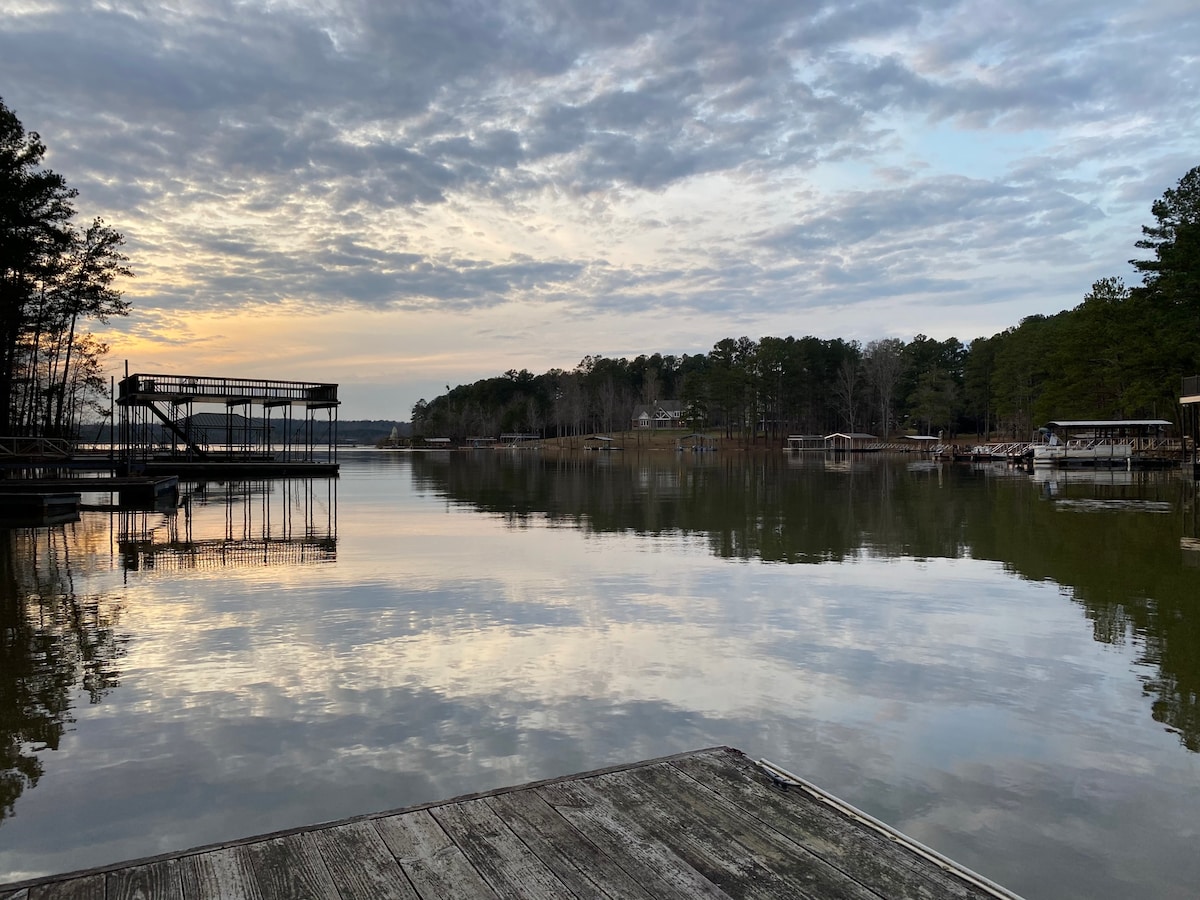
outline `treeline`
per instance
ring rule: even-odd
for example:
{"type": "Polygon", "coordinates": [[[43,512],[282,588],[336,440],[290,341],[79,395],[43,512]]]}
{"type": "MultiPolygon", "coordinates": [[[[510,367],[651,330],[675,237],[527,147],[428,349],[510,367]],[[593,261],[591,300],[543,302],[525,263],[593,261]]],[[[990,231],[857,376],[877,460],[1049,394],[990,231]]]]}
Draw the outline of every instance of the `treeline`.
{"type": "Polygon", "coordinates": [[[1180,377],[1200,373],[1200,167],[1195,167],[1151,206],[1155,222],[1135,245],[1149,257],[1130,261],[1142,276],[1142,284],[1130,288],[1115,276],[1099,279],[1077,307],[1051,316],[1035,315],[998,334],[963,342],[954,337],[940,342],[920,334],[908,342],[892,338],[867,343],[806,337],[723,338],[707,354],[638,356],[635,360],[587,356],[572,370],[553,369],[537,376],[524,369],[457,387],[430,401],[420,400],[411,411],[414,434],[456,438],[514,432],[561,436],[630,428],[636,405],[678,400],[690,427],[721,430],[732,438],[773,440],[790,433],[868,432],[884,436],[902,431],[1023,438],[1050,418],[1178,418],[1180,377]]]}
{"type": "Polygon", "coordinates": [[[46,149],[36,132],[26,133],[19,119],[0,101],[0,435],[74,436],[87,407],[106,416],[107,385],[101,361],[108,348],[86,330],[86,322],[126,314],[128,305],[114,285],[118,278],[131,275],[122,252],[123,237],[98,218],[82,228],[73,222],[75,192],[61,175],[41,166],[46,149]]]}

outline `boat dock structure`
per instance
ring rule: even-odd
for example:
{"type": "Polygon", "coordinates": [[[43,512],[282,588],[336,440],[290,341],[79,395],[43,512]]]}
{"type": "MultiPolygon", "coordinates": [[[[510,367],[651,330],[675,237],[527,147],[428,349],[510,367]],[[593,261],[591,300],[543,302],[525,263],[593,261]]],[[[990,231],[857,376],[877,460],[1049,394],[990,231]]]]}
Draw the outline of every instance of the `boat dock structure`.
{"type": "Polygon", "coordinates": [[[56,900],[60,898],[135,898],[173,900],[311,898],[407,898],[790,898],[1008,898],[1020,898],[768,762],[756,762],[732,748],[712,748],[469,796],[59,876],[0,886],[0,900],[56,900]]]}
{"type": "Polygon", "coordinates": [[[1182,377],[1179,403],[1184,411],[1185,432],[1190,439],[1190,454],[1188,458],[1192,467],[1193,479],[1200,481],[1200,375],[1182,377]]]}
{"type": "Polygon", "coordinates": [[[116,405],[120,408],[118,454],[125,471],[151,474],[172,473],[189,479],[223,475],[231,477],[262,477],[336,474],[338,384],[187,375],[139,373],[125,376],[117,385],[116,405]],[[217,407],[222,412],[197,411],[197,407],[217,407]],[[318,418],[322,411],[328,419],[323,423],[318,418]]]}

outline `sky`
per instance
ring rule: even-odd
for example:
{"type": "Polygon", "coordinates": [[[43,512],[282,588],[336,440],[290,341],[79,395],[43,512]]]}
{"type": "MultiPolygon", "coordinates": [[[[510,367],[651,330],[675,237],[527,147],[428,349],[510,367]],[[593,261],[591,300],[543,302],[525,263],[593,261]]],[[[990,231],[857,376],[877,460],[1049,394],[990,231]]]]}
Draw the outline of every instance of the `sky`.
{"type": "Polygon", "coordinates": [[[585,356],[704,353],[723,337],[805,336],[859,340],[992,336],[1026,317],[1073,308],[1100,277],[1139,281],[1129,264],[1154,200],[1200,162],[1200,14],[1194,0],[719,0],[421,0],[0,0],[0,99],[47,144],[46,163],[76,188],[80,224],[98,215],[124,235],[134,277],[123,285],[132,314],[97,329],[110,344],[114,371],[289,379],[340,383],[341,417],[407,420],[416,400],[510,369],[572,368],[585,356]]]}

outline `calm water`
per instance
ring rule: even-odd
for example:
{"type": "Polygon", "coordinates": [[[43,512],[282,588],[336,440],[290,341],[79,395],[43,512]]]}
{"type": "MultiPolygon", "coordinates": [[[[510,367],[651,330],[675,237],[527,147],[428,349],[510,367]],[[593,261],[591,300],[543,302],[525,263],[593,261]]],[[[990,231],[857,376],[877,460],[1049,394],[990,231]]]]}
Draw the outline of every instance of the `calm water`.
{"type": "Polygon", "coordinates": [[[348,454],[339,480],[208,486],[171,513],[88,512],[74,526],[0,531],[0,883],[718,744],[772,759],[1029,898],[1195,897],[1200,874],[1200,561],[1185,548],[1198,531],[1194,488],[1176,474],[1102,473],[1049,483],[1003,468],[925,465],[879,458],[837,464],[811,459],[594,455],[571,462],[494,451],[448,455],[348,454]]]}

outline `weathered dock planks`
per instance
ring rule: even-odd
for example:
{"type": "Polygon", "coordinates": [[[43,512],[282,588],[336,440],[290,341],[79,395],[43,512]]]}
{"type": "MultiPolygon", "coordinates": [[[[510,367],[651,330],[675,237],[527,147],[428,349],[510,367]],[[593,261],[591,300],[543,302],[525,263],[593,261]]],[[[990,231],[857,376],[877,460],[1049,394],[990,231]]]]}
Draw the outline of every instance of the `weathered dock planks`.
{"type": "Polygon", "coordinates": [[[588,900],[610,898],[810,898],[958,900],[1016,897],[783,772],[770,772],[731,748],[714,748],[599,771],[87,871],[0,887],[0,900],[60,900],[74,897],[107,900],[208,900],[212,898],[347,900],[428,900],[432,898],[577,898],[588,900]]]}

